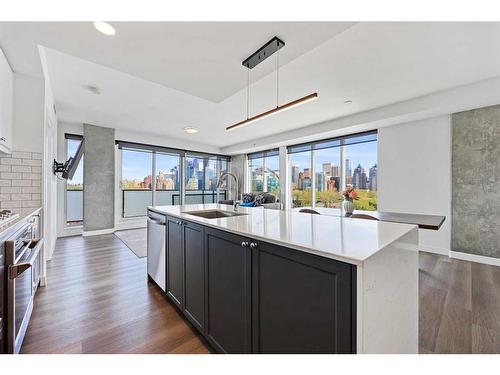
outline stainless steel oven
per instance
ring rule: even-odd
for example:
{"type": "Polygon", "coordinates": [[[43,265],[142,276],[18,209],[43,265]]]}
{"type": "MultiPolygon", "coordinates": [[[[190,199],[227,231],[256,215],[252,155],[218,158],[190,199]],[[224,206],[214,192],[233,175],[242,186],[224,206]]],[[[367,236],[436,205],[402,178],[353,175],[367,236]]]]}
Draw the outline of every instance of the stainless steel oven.
{"type": "Polygon", "coordinates": [[[5,243],[5,250],[7,281],[7,353],[19,353],[26,331],[33,307],[33,298],[39,283],[41,262],[41,251],[43,244],[43,240],[34,237],[39,237],[38,230],[38,225],[36,217],[22,227],[10,238],[5,243]]]}

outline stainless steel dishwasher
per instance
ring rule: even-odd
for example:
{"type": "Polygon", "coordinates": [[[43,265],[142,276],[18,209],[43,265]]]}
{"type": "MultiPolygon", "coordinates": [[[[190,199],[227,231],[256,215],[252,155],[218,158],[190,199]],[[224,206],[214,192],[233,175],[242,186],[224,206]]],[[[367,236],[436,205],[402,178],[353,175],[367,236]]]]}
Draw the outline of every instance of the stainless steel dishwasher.
{"type": "Polygon", "coordinates": [[[147,272],[151,279],[164,291],[166,291],[166,216],[149,211],[148,210],[147,229],[147,272]]]}

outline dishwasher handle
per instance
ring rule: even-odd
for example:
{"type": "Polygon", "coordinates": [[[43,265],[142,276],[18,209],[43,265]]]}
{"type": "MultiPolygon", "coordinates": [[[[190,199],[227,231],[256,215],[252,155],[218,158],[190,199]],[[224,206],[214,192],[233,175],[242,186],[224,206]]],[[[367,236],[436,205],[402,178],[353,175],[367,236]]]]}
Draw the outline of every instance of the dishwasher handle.
{"type": "Polygon", "coordinates": [[[148,221],[149,223],[163,226],[166,226],[166,223],[161,221],[152,219],[148,217],[148,221]]]}

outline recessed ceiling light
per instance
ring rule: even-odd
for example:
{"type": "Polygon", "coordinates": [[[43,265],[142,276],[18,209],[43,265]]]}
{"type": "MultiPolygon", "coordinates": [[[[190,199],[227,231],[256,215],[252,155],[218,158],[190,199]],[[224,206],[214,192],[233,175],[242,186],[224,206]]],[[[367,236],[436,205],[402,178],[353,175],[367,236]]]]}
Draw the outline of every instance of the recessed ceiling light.
{"type": "Polygon", "coordinates": [[[352,104],[352,100],[346,100],[345,99],[344,104],[352,104]]]}
{"type": "Polygon", "coordinates": [[[106,22],[102,21],[96,21],[94,22],[93,23],[94,27],[100,32],[108,36],[115,35],[116,31],[114,27],[110,24],[106,22]]]}
{"type": "Polygon", "coordinates": [[[101,92],[99,88],[95,86],[89,85],[84,85],[86,86],[81,86],[90,92],[96,95],[100,95],[101,92]]]}
{"type": "Polygon", "coordinates": [[[198,128],[190,127],[186,127],[185,126],[184,131],[189,134],[194,134],[199,132],[199,129],[198,128]]]}

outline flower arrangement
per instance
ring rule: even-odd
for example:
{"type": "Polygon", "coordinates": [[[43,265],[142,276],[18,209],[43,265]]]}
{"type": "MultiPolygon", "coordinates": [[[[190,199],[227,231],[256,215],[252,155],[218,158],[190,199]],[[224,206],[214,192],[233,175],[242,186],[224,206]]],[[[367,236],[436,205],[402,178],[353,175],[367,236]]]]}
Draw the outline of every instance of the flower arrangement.
{"type": "Polygon", "coordinates": [[[346,190],[343,191],[342,194],[344,200],[346,201],[353,202],[353,201],[358,199],[358,195],[356,191],[354,189],[352,184],[347,184],[346,186],[346,190]]]}

